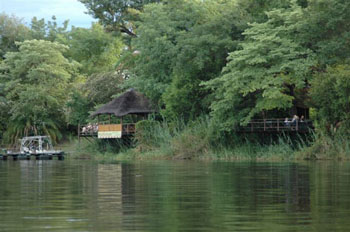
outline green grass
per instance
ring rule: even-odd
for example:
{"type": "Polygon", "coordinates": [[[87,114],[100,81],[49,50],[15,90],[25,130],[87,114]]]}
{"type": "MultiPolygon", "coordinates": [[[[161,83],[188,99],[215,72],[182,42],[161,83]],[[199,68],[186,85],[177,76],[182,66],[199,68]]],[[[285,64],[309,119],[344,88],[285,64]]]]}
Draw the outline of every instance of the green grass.
{"type": "Polygon", "coordinates": [[[307,137],[295,137],[283,136],[266,139],[262,139],[257,136],[243,138],[241,137],[224,137],[225,141],[217,134],[213,133],[214,129],[210,124],[208,118],[202,118],[192,123],[186,124],[181,121],[175,123],[171,123],[151,121],[143,121],[138,124],[138,132],[135,137],[136,141],[136,145],[130,149],[116,144],[107,143],[102,140],[93,140],[91,143],[83,138],[79,144],[76,139],[64,144],[62,148],[68,153],[70,158],[75,159],[89,159],[101,162],[117,162],[123,160],[159,160],[163,159],[174,160],[178,159],[205,160],[223,160],[246,161],[282,161],[336,159],[337,160],[350,160],[350,143],[347,136],[341,136],[331,137],[323,135],[312,134],[307,137]]]}
{"type": "Polygon", "coordinates": [[[339,134],[332,136],[321,134],[322,135],[317,135],[312,144],[304,149],[300,150],[296,155],[297,159],[316,160],[350,160],[350,140],[349,135],[339,134]]]}

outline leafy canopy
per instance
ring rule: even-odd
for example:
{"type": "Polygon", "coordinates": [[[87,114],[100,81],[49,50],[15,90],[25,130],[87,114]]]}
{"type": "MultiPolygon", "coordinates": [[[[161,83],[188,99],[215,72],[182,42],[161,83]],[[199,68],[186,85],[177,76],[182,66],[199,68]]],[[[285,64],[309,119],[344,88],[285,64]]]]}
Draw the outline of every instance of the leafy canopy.
{"type": "Polygon", "coordinates": [[[4,90],[6,99],[11,106],[10,115],[10,123],[7,130],[6,135],[9,142],[13,142],[22,136],[26,135],[49,134],[54,139],[59,138],[60,134],[59,129],[63,127],[65,120],[65,103],[69,90],[69,84],[77,78],[77,72],[80,65],[76,62],[67,60],[62,54],[67,50],[67,47],[59,43],[40,40],[28,40],[23,42],[17,43],[19,50],[18,52],[10,52],[6,54],[5,59],[0,65],[0,83],[5,86],[4,90]]]}
{"type": "Polygon", "coordinates": [[[30,30],[25,25],[22,21],[22,20],[14,16],[9,16],[4,13],[0,13],[0,61],[3,59],[6,52],[10,51],[14,51],[18,48],[17,47],[15,43],[17,41],[23,41],[26,39],[30,38],[30,30]]]}
{"type": "Polygon", "coordinates": [[[315,106],[317,121],[321,124],[321,128],[326,128],[330,129],[332,127],[334,128],[341,124],[343,129],[345,128],[349,128],[350,114],[350,68],[350,64],[343,64],[332,67],[328,67],[326,72],[319,73],[312,78],[311,85],[311,89],[310,93],[312,100],[314,108],[315,106]]]}
{"type": "Polygon", "coordinates": [[[293,102],[295,89],[301,89],[306,87],[306,81],[309,77],[310,71],[310,67],[314,64],[313,57],[313,53],[309,50],[302,47],[298,42],[298,35],[300,34],[299,25],[304,16],[304,10],[293,1],[291,7],[278,9],[267,12],[268,21],[261,23],[252,23],[248,29],[243,33],[247,37],[241,44],[241,49],[237,51],[230,53],[227,64],[223,71],[223,75],[211,81],[205,82],[205,85],[213,91],[215,99],[211,106],[214,119],[222,123],[223,128],[230,130],[239,124],[244,124],[248,122],[255,116],[260,113],[268,111],[291,108],[293,102]]]}
{"type": "Polygon", "coordinates": [[[82,64],[81,72],[90,75],[94,73],[99,73],[108,71],[112,70],[119,59],[122,51],[123,45],[120,38],[114,37],[110,34],[106,33],[103,28],[100,24],[95,23],[89,29],[83,28],[79,28],[73,27],[71,31],[67,33],[67,37],[63,38],[62,36],[59,41],[67,45],[68,45],[69,49],[65,55],[75,60],[82,64]]]}
{"type": "Polygon", "coordinates": [[[133,25],[129,23],[132,20],[133,12],[142,10],[144,5],[155,2],[160,2],[160,0],[120,0],[116,1],[104,0],[78,0],[85,5],[88,10],[89,14],[98,19],[101,24],[103,25],[110,31],[125,33],[131,36],[136,36],[134,30],[133,25]]]}
{"type": "Polygon", "coordinates": [[[208,101],[209,91],[198,85],[203,81],[209,80],[217,76],[225,64],[228,52],[236,49],[238,43],[242,38],[241,33],[246,25],[244,18],[245,12],[238,9],[233,1],[194,1],[178,0],[160,4],[148,4],[140,16],[141,20],[138,27],[138,37],[134,39],[133,47],[140,52],[135,57],[135,64],[132,70],[134,75],[128,80],[129,84],[143,92],[155,102],[161,105],[165,105],[164,115],[170,118],[182,117],[186,119],[193,118],[208,111],[208,101]]]}

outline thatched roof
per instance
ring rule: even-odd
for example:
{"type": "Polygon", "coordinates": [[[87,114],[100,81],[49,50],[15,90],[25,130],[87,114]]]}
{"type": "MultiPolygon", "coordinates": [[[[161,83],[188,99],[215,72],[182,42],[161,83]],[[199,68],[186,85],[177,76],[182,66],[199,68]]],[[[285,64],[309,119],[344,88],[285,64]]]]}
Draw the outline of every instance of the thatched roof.
{"type": "Polygon", "coordinates": [[[114,99],[108,103],[104,105],[92,114],[91,116],[95,116],[103,114],[113,114],[116,116],[120,117],[129,114],[146,114],[151,113],[156,111],[152,108],[150,103],[148,99],[142,94],[138,92],[137,93],[134,89],[130,89],[118,97],[114,99]]]}

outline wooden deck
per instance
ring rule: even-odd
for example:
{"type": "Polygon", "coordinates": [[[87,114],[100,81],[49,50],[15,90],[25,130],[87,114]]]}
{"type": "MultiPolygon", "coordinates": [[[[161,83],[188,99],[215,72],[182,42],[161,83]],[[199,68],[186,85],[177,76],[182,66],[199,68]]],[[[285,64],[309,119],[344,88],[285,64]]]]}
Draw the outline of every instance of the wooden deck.
{"type": "MultiPolygon", "coordinates": [[[[256,119],[251,121],[245,126],[239,127],[238,132],[243,133],[285,133],[308,133],[314,129],[313,125],[311,120],[306,120],[302,122],[297,121],[293,122],[289,121],[289,123],[284,122],[285,119],[280,119],[256,119]]],[[[114,136],[109,137],[111,138],[120,138],[124,136],[128,136],[133,135],[136,131],[135,124],[132,123],[128,124],[100,124],[92,129],[85,129],[88,127],[80,127],[79,130],[78,137],[91,137],[102,138],[97,134],[101,133],[107,133],[111,132],[113,133],[120,132],[120,137],[114,136]]]]}
{"type": "Polygon", "coordinates": [[[285,123],[283,119],[256,119],[258,120],[253,120],[251,121],[245,126],[240,127],[238,131],[240,132],[247,133],[257,133],[268,132],[272,133],[291,132],[304,133],[308,133],[314,129],[313,124],[312,126],[312,121],[308,120],[301,122],[298,121],[285,123]]]}
{"type": "Polygon", "coordinates": [[[136,131],[135,124],[133,123],[129,123],[125,124],[99,124],[92,127],[87,126],[83,126],[78,128],[78,137],[99,137],[99,133],[102,134],[107,134],[106,138],[108,137],[108,133],[111,133],[111,138],[121,137],[124,136],[133,135],[136,131]]]}

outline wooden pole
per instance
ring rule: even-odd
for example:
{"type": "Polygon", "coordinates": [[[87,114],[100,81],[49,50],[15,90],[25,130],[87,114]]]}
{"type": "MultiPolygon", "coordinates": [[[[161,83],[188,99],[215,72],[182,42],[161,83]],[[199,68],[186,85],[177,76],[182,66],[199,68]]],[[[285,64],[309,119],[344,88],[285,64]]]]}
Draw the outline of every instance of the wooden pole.
{"type": "Polygon", "coordinates": [[[298,120],[296,120],[296,131],[298,131],[298,120]]]}
{"type": "Polygon", "coordinates": [[[122,136],[124,132],[123,121],[123,116],[120,117],[120,121],[122,133],[122,136]]]}
{"type": "Polygon", "coordinates": [[[80,144],[80,123],[78,123],[78,141],[80,144]]]}

